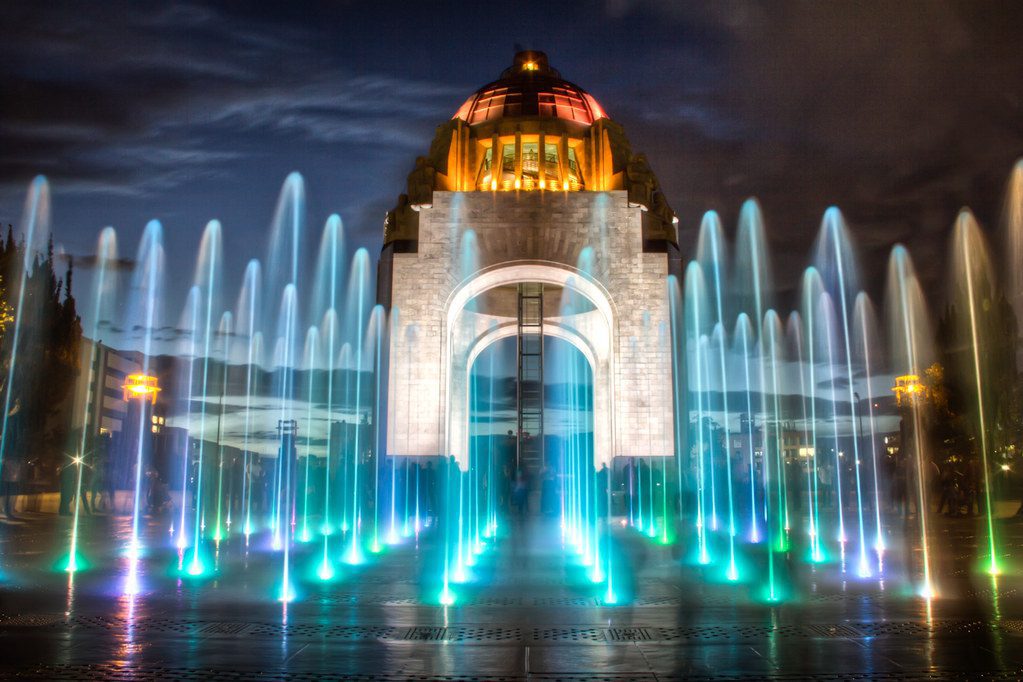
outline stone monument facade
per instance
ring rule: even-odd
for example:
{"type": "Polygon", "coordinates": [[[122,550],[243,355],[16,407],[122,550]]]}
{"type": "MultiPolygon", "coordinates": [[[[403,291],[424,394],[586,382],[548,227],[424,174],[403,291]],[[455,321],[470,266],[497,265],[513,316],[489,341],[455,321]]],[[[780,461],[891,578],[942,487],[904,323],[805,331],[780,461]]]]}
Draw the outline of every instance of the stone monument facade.
{"type": "Polygon", "coordinates": [[[544,334],[564,339],[580,351],[592,368],[595,464],[620,456],[674,456],[676,435],[668,275],[679,276],[680,261],[674,217],[643,154],[633,155],[620,127],[610,121],[592,97],[551,70],[543,53],[523,52],[501,78],[472,95],[449,123],[440,126],[428,157],[420,157],[396,208],[387,215],[377,297],[390,311],[386,452],[392,456],[452,456],[465,465],[469,438],[469,378],[475,358],[491,343],[517,334],[514,287],[522,283],[542,283],[553,304],[544,308],[544,334]]]}

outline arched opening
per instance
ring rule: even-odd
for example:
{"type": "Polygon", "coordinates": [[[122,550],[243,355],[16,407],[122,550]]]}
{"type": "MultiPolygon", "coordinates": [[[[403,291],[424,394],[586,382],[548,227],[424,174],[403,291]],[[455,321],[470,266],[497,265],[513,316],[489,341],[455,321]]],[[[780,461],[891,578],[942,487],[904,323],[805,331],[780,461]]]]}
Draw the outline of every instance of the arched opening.
{"type": "Polygon", "coordinates": [[[495,528],[501,518],[532,514],[561,519],[561,523],[570,527],[580,526],[582,520],[596,515],[601,506],[592,498],[598,469],[594,459],[593,436],[593,373],[590,359],[571,341],[551,335],[544,338],[544,352],[550,359],[551,371],[545,374],[543,392],[547,418],[543,434],[524,434],[528,438],[543,438],[546,463],[539,471],[531,471],[516,460],[515,373],[516,345],[514,337],[494,338],[478,352],[470,368],[468,474],[470,481],[469,503],[475,516],[473,524],[486,530],[495,528]]]}
{"type": "MultiPolygon", "coordinates": [[[[609,463],[612,455],[613,429],[614,326],[615,314],[610,298],[600,285],[583,273],[573,268],[544,262],[520,261],[478,272],[455,289],[449,298],[446,317],[445,351],[447,387],[446,448],[464,470],[468,466],[470,434],[470,371],[479,355],[491,344],[503,338],[518,337],[522,344],[521,316],[516,320],[516,293],[520,284],[539,285],[543,292],[542,335],[567,342],[583,357],[592,376],[593,450],[596,462],[609,463]]],[[[523,430],[519,422],[518,434],[523,430]]]]}

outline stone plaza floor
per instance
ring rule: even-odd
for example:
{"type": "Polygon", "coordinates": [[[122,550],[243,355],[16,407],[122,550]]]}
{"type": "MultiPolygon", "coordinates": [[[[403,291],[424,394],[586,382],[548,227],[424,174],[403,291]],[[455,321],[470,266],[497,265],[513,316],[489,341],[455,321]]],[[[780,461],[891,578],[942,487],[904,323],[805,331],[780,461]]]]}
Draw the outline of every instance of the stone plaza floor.
{"type": "MultiPolygon", "coordinates": [[[[899,584],[828,578],[805,568],[789,598],[775,606],[753,597],[751,588],[708,579],[704,568],[673,557],[672,551],[624,528],[616,530],[617,551],[627,558],[628,571],[619,576],[621,591],[632,595],[622,605],[604,605],[599,587],[586,582],[584,570],[566,556],[554,523],[536,519],[511,527],[474,570],[475,582],[457,587],[457,602],[448,608],[437,604],[436,549],[428,538],[391,548],[358,568],[340,566],[336,580],[320,584],[313,576],[317,542],[294,553],[297,599],[286,606],[273,598],[280,575],[280,555],[232,540],[221,548],[219,573],[205,580],[183,580],[174,573],[174,549],[152,550],[140,561],[141,591],[133,597],[123,596],[123,562],[111,548],[122,547],[129,519],[98,517],[83,525],[82,553],[94,566],[73,576],[51,568],[66,537],[67,518],[27,514],[22,522],[0,524],[0,678],[47,680],[298,680],[333,679],[544,680],[774,679],[791,680],[1013,680],[1023,678],[1023,579],[1010,573],[995,580],[976,571],[976,521],[935,519],[934,533],[943,554],[940,570],[941,597],[929,605],[899,584]]],[[[1023,552],[1023,522],[1004,518],[998,524],[1007,553],[1023,552]]],[[[160,529],[148,526],[150,547],[160,529]]]]}

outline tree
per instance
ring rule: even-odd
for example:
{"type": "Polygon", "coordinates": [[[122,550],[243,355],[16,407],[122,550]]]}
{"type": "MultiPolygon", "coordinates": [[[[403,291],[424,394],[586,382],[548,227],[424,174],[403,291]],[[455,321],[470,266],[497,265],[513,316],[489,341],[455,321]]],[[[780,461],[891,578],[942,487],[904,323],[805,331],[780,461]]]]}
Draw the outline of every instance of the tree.
{"type": "Polygon", "coordinates": [[[2,357],[0,399],[5,405],[10,391],[10,404],[17,407],[16,430],[9,423],[9,431],[17,431],[14,438],[9,437],[3,457],[13,457],[26,461],[35,461],[52,470],[58,462],[68,437],[67,403],[79,372],[79,352],[82,330],[72,290],[72,270],[70,265],[62,280],[56,277],[52,240],[45,254],[28,254],[29,272],[23,273],[27,245],[14,242],[13,230],[9,227],[6,239],[0,247],[0,280],[6,285],[0,293],[0,357],[2,357]],[[14,310],[9,302],[21,298],[21,311],[14,310]],[[16,339],[11,322],[20,314],[16,339]]]}

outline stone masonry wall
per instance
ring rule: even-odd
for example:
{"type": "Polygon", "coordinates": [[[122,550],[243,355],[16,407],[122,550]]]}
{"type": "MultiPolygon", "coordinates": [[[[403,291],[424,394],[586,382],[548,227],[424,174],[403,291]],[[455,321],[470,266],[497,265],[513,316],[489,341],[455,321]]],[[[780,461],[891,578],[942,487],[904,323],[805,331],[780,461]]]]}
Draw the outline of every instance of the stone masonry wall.
{"type": "Polygon", "coordinates": [[[420,210],[418,253],[394,254],[392,285],[392,309],[387,448],[390,455],[436,455],[451,452],[445,441],[448,420],[447,306],[453,291],[479,270],[515,261],[540,261],[587,271],[608,293],[614,310],[612,366],[603,389],[611,391],[613,456],[668,456],[674,453],[671,347],[668,335],[667,256],[642,252],[641,208],[629,206],[625,191],[609,192],[497,192],[434,192],[432,206],[420,210]]]}

